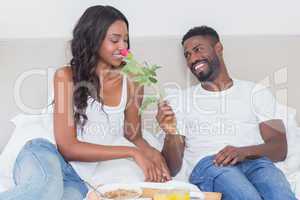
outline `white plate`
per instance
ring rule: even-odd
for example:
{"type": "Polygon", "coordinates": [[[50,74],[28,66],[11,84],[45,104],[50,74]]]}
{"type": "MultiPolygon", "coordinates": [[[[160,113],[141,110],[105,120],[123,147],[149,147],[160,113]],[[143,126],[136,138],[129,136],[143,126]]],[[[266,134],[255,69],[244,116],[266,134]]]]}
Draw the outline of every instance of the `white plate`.
{"type": "MultiPolygon", "coordinates": [[[[140,197],[142,196],[143,192],[141,187],[136,186],[128,184],[108,184],[110,185],[105,185],[98,188],[97,191],[98,191],[103,195],[107,192],[115,191],[119,189],[130,190],[130,191],[134,191],[138,194],[133,197],[129,198],[126,198],[126,200],[139,198],[140,197]]],[[[106,199],[109,200],[109,198],[106,199]]]]}

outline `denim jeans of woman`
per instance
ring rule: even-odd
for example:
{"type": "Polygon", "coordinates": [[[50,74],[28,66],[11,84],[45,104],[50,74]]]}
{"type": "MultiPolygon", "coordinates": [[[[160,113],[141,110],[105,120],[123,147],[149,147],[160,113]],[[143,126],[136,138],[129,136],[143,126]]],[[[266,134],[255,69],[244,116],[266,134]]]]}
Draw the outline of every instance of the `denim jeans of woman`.
{"type": "Polygon", "coordinates": [[[47,140],[38,138],[39,139],[34,139],[26,143],[18,155],[14,166],[13,175],[16,186],[10,190],[0,194],[0,200],[70,200],[80,200],[84,199],[88,190],[85,184],[77,174],[69,163],[65,161],[55,146],[47,140]]]}

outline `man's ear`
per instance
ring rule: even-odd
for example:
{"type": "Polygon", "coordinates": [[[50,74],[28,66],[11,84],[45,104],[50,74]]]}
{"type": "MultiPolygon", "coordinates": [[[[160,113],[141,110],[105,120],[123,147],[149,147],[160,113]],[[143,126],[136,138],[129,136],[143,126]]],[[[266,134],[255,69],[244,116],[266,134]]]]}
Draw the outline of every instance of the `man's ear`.
{"type": "Polygon", "coordinates": [[[222,58],[223,54],[223,46],[221,42],[217,42],[215,45],[214,49],[215,49],[216,54],[220,57],[221,56],[222,58]]]}

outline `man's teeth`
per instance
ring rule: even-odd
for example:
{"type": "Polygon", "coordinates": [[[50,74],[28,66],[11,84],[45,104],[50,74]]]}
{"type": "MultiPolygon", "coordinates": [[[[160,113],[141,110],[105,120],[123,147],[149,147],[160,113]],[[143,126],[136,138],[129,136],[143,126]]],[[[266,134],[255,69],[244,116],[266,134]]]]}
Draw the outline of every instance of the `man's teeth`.
{"type": "Polygon", "coordinates": [[[205,63],[201,63],[197,65],[196,64],[195,70],[197,70],[201,68],[205,65],[205,63]]]}

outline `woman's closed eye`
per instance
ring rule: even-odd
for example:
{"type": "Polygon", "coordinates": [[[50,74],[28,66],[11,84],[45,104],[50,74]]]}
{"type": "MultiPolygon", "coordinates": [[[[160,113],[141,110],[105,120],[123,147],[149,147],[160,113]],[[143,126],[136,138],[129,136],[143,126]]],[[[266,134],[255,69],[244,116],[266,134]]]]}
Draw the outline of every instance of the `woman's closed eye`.
{"type": "MultiPolygon", "coordinates": [[[[115,44],[119,43],[119,42],[123,40],[120,38],[111,38],[110,41],[115,44]]],[[[128,39],[123,39],[124,44],[125,43],[128,43],[128,39]]]]}
{"type": "Polygon", "coordinates": [[[109,40],[113,43],[118,43],[119,42],[119,38],[112,38],[109,40]]]}

